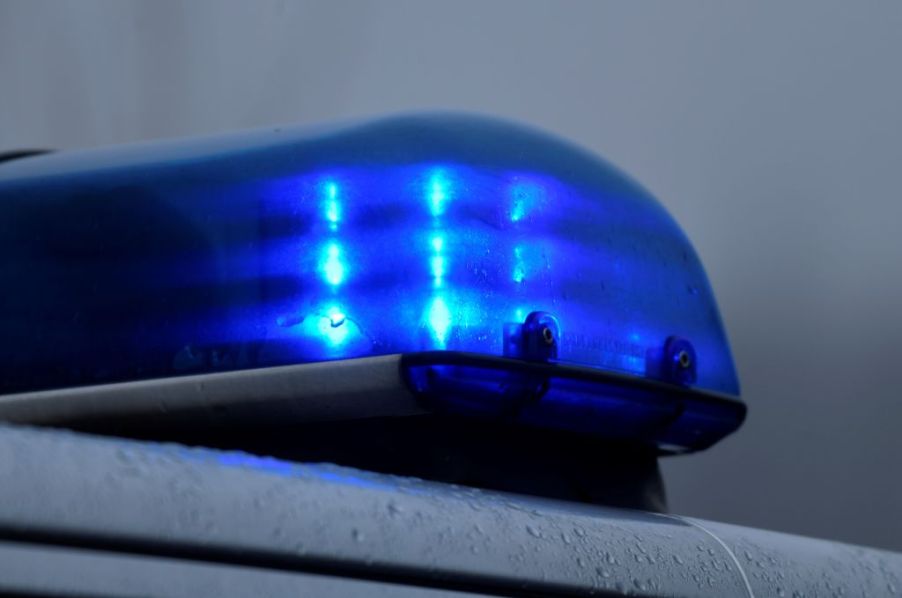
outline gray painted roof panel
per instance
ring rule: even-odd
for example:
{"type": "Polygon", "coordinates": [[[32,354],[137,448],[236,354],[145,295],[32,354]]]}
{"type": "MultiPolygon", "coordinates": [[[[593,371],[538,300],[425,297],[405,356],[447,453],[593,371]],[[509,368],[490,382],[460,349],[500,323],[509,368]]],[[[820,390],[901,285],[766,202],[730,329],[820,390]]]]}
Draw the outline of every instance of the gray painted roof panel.
{"type": "Polygon", "coordinates": [[[56,541],[155,554],[175,550],[196,559],[242,563],[459,589],[575,593],[611,591],[656,596],[728,596],[793,594],[844,588],[848,594],[889,594],[899,587],[902,555],[668,516],[496,493],[365,472],[329,465],[294,464],[245,454],[88,436],[64,431],[0,426],[0,539],[56,541]]]}

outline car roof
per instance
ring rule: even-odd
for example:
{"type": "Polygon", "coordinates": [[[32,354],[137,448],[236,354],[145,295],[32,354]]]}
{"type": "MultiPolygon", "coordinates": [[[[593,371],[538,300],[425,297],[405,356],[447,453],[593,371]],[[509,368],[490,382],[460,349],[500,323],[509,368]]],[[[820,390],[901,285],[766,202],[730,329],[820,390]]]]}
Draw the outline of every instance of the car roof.
{"type": "Polygon", "coordinates": [[[506,595],[629,592],[650,596],[709,596],[825,592],[884,594],[902,587],[902,555],[841,544],[666,515],[505,494],[319,464],[299,464],[242,453],[92,436],[66,431],[0,425],[0,541],[73,546],[106,551],[335,576],[432,588],[506,595]]]}

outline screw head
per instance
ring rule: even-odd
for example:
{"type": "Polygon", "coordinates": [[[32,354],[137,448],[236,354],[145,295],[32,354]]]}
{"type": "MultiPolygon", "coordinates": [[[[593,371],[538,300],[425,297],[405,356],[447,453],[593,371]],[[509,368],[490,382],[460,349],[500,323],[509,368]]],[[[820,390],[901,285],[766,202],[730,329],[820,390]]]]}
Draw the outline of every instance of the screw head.
{"type": "Polygon", "coordinates": [[[542,339],[546,345],[550,346],[555,344],[555,339],[554,334],[550,327],[544,326],[541,331],[542,339]]]}

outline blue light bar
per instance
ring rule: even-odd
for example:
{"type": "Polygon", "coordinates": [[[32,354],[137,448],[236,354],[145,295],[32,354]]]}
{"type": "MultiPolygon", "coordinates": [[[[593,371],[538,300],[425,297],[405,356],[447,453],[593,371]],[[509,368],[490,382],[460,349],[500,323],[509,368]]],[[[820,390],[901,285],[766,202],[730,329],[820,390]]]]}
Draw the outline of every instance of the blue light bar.
{"type": "MultiPolygon", "coordinates": [[[[739,397],[738,380],[716,304],[700,261],[677,224],[649,194],[606,163],[576,147],[521,126],[472,116],[426,114],[312,131],[280,129],[213,139],[149,144],[24,159],[0,167],[0,394],[368,356],[442,351],[589,370],[640,383],[653,382],[658,396],[691,392],[730,400],[739,397]]],[[[745,408],[738,401],[720,429],[729,432],[740,424],[745,408]]],[[[426,392],[408,371],[412,390],[426,392]]]]}

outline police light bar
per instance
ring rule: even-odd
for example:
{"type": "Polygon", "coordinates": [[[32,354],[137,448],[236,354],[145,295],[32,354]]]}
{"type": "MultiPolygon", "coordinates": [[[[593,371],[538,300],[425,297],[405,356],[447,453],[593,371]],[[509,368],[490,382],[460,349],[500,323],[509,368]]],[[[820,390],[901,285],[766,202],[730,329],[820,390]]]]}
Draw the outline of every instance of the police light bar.
{"type": "Polygon", "coordinates": [[[277,129],[211,139],[154,143],[29,158],[0,164],[0,410],[39,397],[104,395],[125,409],[138,383],[145,396],[196,396],[199,404],[213,400],[196,385],[250,384],[249,369],[262,386],[272,373],[295,376],[292,392],[303,394],[303,377],[359,386],[355,400],[367,414],[367,372],[348,365],[380,363],[391,369],[400,386],[423,410],[491,418],[652,443],[665,452],[704,449],[737,428],[746,414],[729,346],[705,272],[685,235],[658,202],[634,182],[587,151],[530,129],[486,118],[455,115],[419,115],[313,130],[277,129]]]}

